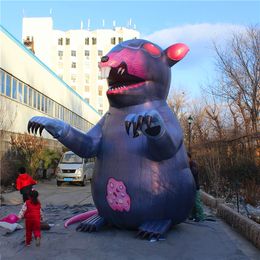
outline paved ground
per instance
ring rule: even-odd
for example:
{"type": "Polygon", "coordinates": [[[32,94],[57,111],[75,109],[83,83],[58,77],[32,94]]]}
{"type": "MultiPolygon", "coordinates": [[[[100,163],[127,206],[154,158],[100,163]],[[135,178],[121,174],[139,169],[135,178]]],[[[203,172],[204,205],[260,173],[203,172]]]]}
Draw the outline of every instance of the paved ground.
{"type": "MultiPolygon", "coordinates": [[[[65,184],[61,187],[56,187],[54,180],[41,183],[36,186],[37,190],[40,192],[41,200],[48,222],[55,225],[48,231],[42,231],[42,241],[41,245],[38,249],[34,244],[30,247],[24,247],[24,230],[19,230],[7,235],[2,228],[0,231],[0,260],[17,259],[21,260],[26,259],[42,260],[57,259],[67,260],[82,259],[153,259],[157,260],[162,259],[229,259],[259,259],[260,253],[257,249],[235,232],[218,218],[215,222],[206,221],[198,223],[190,221],[185,222],[172,228],[165,241],[153,242],[137,239],[135,237],[136,232],[132,231],[119,230],[114,228],[107,228],[97,233],[84,233],[75,231],[77,224],[72,225],[67,230],[63,226],[64,220],[69,217],[91,208],[93,209],[89,183],[86,187],[65,184]]],[[[7,215],[9,213],[17,213],[22,205],[1,205],[0,217],[7,215]]],[[[21,197],[18,191],[3,195],[7,204],[15,204],[19,203],[21,197]]],[[[209,209],[204,209],[210,214],[209,209]]]]}

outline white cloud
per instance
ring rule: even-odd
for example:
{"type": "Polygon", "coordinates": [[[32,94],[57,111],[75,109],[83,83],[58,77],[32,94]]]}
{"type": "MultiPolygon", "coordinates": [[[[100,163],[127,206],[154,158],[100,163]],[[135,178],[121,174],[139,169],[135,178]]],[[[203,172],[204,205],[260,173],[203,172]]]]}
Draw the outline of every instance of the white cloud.
{"type": "Polygon", "coordinates": [[[214,63],[213,41],[223,47],[225,43],[234,32],[246,30],[244,26],[232,24],[225,24],[221,23],[215,24],[203,23],[201,24],[189,24],[172,28],[164,29],[142,37],[143,38],[155,43],[164,49],[165,49],[171,45],[180,42],[185,43],[191,49],[187,56],[176,67],[175,65],[172,71],[173,73],[172,84],[176,86],[182,84],[191,90],[192,89],[198,91],[199,85],[207,79],[214,77],[215,72],[214,63]]]}
{"type": "Polygon", "coordinates": [[[149,35],[144,36],[144,38],[153,42],[164,48],[165,48],[175,43],[180,42],[186,43],[187,45],[200,44],[205,45],[205,43],[212,43],[212,41],[219,41],[223,42],[234,32],[243,30],[244,26],[232,24],[227,24],[221,23],[215,24],[204,23],[200,24],[189,24],[172,28],[162,29],[164,30],[157,31],[149,35]]]}
{"type": "Polygon", "coordinates": [[[196,66],[197,67],[199,66],[205,69],[206,68],[213,64],[214,55],[213,48],[213,41],[219,45],[223,46],[228,39],[233,33],[245,30],[245,27],[240,25],[219,23],[215,24],[205,23],[199,24],[189,24],[181,26],[170,28],[164,29],[153,33],[149,35],[143,36],[143,38],[151,41],[157,44],[164,49],[175,43],[181,42],[187,44],[190,50],[186,58],[180,67],[185,69],[196,66]]]}

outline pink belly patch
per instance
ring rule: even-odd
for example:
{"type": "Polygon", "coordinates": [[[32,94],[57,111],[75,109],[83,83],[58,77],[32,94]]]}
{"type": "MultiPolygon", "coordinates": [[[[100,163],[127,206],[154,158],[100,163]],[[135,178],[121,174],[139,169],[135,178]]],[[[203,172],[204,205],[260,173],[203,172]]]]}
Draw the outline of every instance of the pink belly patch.
{"type": "Polygon", "coordinates": [[[113,178],[110,178],[107,185],[107,194],[106,198],[109,205],[113,210],[122,212],[123,211],[129,211],[130,209],[130,198],[126,191],[126,187],[122,181],[118,181],[113,178]]]}

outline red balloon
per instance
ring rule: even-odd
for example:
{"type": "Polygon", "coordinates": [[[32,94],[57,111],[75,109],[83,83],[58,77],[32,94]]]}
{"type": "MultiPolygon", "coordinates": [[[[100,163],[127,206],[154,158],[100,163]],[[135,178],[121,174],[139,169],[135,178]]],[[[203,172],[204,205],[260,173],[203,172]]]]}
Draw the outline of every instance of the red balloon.
{"type": "Polygon", "coordinates": [[[9,215],[1,219],[0,221],[7,222],[11,224],[12,224],[16,223],[19,219],[19,217],[17,215],[13,214],[9,214],[9,215]]]}

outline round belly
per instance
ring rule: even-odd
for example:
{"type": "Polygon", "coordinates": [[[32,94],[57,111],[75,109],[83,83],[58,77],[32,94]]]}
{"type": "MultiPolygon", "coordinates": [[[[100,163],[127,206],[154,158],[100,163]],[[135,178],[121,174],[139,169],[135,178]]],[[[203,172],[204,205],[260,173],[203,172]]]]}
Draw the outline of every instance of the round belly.
{"type": "Polygon", "coordinates": [[[92,193],[94,201],[100,215],[104,217],[111,223],[119,227],[126,228],[136,228],[146,221],[160,219],[170,219],[176,224],[183,221],[188,215],[192,207],[194,194],[194,187],[193,178],[188,168],[179,172],[171,166],[173,162],[162,161],[164,162],[154,162],[140,157],[138,158],[128,158],[131,160],[118,160],[113,162],[108,160],[97,161],[96,169],[92,183],[92,193]]]}

